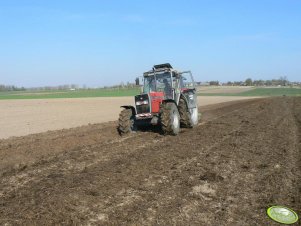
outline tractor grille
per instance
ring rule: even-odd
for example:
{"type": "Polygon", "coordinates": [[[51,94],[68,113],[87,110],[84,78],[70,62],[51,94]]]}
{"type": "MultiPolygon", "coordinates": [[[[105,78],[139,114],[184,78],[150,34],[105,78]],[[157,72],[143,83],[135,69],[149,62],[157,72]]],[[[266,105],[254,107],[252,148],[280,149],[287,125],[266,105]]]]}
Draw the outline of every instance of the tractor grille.
{"type": "Polygon", "coordinates": [[[150,108],[149,103],[148,105],[144,105],[136,106],[137,112],[137,114],[145,113],[149,113],[150,112],[150,108]]]}
{"type": "Polygon", "coordinates": [[[137,105],[136,103],[136,108],[137,114],[145,113],[149,113],[150,111],[150,103],[149,98],[147,94],[141,94],[143,95],[139,95],[135,96],[135,103],[143,101],[148,101],[148,104],[137,105]]]}

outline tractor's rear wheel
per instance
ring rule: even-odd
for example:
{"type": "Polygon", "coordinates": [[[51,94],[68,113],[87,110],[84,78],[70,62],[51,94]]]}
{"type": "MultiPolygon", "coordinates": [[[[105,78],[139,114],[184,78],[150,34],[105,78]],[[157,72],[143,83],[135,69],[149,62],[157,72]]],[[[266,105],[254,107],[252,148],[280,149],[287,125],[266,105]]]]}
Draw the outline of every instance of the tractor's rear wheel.
{"type": "Polygon", "coordinates": [[[178,110],[179,108],[180,120],[181,126],[187,128],[191,128],[195,127],[198,123],[198,108],[196,107],[197,108],[188,109],[187,105],[184,99],[180,99],[179,101],[178,110]]]}
{"type": "Polygon", "coordinates": [[[135,114],[134,116],[131,109],[123,109],[120,114],[119,117],[119,121],[118,130],[121,136],[122,135],[123,135],[131,132],[136,130],[135,121],[135,114]]]}
{"type": "Polygon", "coordinates": [[[179,133],[180,129],[180,117],[177,106],[172,102],[167,102],[162,105],[161,110],[160,118],[161,122],[162,130],[165,135],[176,135],[179,133]]]}

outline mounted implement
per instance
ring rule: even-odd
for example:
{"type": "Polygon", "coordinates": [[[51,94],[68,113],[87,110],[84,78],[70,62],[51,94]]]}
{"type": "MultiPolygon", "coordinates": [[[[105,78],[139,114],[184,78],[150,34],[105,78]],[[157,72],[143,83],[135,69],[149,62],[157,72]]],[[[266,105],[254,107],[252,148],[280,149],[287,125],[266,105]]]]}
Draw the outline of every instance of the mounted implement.
{"type": "Polygon", "coordinates": [[[135,96],[135,106],[121,106],[123,109],[119,116],[119,121],[118,130],[121,135],[137,130],[138,126],[149,125],[156,125],[161,126],[163,133],[167,135],[177,135],[182,127],[192,128],[198,124],[198,113],[197,98],[194,80],[190,71],[186,71],[180,72],[173,69],[171,65],[169,63],[165,64],[155,65],[152,70],[148,71],[143,74],[144,82],[142,94],[135,96]]]}

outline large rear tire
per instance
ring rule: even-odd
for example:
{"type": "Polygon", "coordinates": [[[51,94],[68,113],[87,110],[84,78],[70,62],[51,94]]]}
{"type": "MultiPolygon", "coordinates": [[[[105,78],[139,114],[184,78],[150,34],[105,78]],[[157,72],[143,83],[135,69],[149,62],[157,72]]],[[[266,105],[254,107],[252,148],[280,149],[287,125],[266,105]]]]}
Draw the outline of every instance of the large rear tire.
{"type": "Polygon", "coordinates": [[[195,127],[198,123],[198,109],[197,107],[190,109],[188,109],[187,105],[184,99],[181,98],[179,101],[178,110],[179,108],[180,120],[181,126],[187,128],[191,128],[195,127]]]}
{"type": "Polygon", "coordinates": [[[161,112],[160,117],[162,130],[165,135],[176,135],[179,133],[180,129],[180,117],[177,106],[172,102],[166,102],[168,103],[164,103],[161,108],[161,112]]]}
{"type": "Polygon", "coordinates": [[[120,114],[119,117],[118,131],[120,135],[124,135],[134,131],[136,130],[135,121],[135,114],[134,116],[131,109],[123,109],[120,114]]]}

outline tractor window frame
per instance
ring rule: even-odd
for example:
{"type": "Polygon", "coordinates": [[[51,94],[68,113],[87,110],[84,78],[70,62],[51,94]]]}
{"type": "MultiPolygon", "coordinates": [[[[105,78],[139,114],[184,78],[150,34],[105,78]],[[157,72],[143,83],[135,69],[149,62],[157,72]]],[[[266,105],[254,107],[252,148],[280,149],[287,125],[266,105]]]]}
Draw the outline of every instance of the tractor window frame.
{"type": "Polygon", "coordinates": [[[171,90],[174,86],[172,77],[172,73],[169,71],[167,72],[156,72],[147,76],[144,77],[143,93],[156,92],[164,92],[165,94],[164,88],[165,90],[165,85],[163,81],[165,79],[167,80],[169,85],[171,88],[171,90]]]}
{"type": "Polygon", "coordinates": [[[188,89],[195,89],[195,84],[194,80],[190,71],[184,71],[186,72],[181,72],[180,85],[181,88],[188,89]],[[188,82],[187,82],[184,80],[188,80],[188,82]]]}

